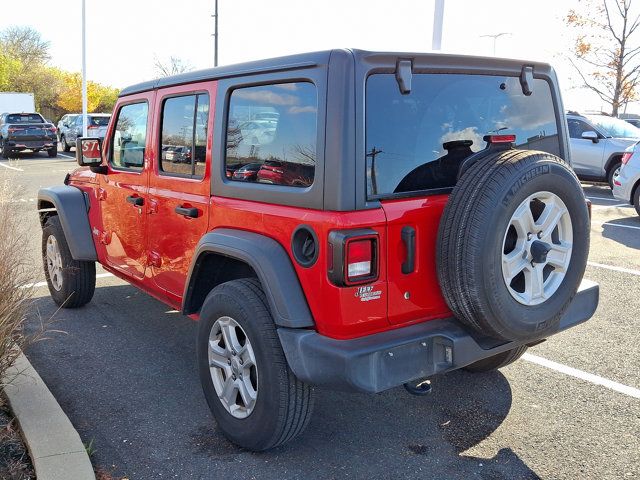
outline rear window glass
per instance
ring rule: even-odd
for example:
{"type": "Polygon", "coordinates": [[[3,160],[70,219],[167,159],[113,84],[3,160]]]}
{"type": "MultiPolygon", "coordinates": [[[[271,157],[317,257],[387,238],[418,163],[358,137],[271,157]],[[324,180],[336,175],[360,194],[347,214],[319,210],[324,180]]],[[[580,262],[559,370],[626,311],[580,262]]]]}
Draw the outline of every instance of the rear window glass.
{"type": "Polygon", "coordinates": [[[229,180],[299,187],[308,187],[313,183],[315,171],[317,135],[317,94],[315,84],[306,82],[267,85],[235,89],[231,95],[227,131],[226,160],[226,176],[229,180]]]}
{"type": "Polygon", "coordinates": [[[483,136],[493,134],[516,134],[516,148],[542,150],[556,155],[560,153],[557,124],[554,107],[548,83],[540,79],[534,79],[532,96],[524,96],[518,77],[448,74],[413,74],[411,92],[403,96],[400,92],[394,74],[379,74],[368,77],[366,92],[366,133],[367,185],[369,197],[390,196],[401,193],[454,187],[462,160],[486,147],[483,136]]]}
{"type": "Polygon", "coordinates": [[[44,119],[38,114],[11,114],[7,116],[7,123],[15,124],[20,123],[44,123],[44,119]]]}
{"type": "Polygon", "coordinates": [[[109,122],[109,117],[90,117],[88,124],[90,125],[99,126],[107,126],[109,122]]]}

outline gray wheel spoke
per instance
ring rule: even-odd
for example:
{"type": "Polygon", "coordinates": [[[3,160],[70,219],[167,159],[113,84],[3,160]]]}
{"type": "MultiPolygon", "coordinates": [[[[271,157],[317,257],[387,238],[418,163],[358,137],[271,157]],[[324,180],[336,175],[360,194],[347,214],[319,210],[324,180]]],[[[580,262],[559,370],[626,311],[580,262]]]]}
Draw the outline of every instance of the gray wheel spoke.
{"type": "Polygon", "coordinates": [[[551,244],[551,249],[547,255],[547,263],[551,264],[556,269],[554,270],[559,271],[566,272],[569,264],[572,249],[572,245],[564,243],[559,245],[557,244],[551,244]]]}
{"type": "Polygon", "coordinates": [[[233,377],[228,377],[224,383],[224,387],[220,395],[221,399],[225,401],[228,406],[231,406],[235,404],[238,389],[236,383],[232,378],[233,377]]]}
{"type": "Polygon", "coordinates": [[[241,380],[239,380],[237,384],[240,395],[244,404],[247,409],[251,409],[254,407],[257,397],[257,393],[252,386],[248,377],[244,376],[241,380]]]}
{"type": "Polygon", "coordinates": [[[542,238],[549,238],[561,219],[567,212],[566,208],[561,208],[554,202],[549,202],[546,206],[536,224],[537,229],[542,232],[542,238]]]}
{"type": "Polygon", "coordinates": [[[527,295],[530,299],[535,301],[544,297],[543,265],[537,265],[537,266],[529,268],[525,274],[525,283],[526,285],[525,290],[527,295]]]}
{"type": "Polygon", "coordinates": [[[513,224],[518,234],[518,237],[526,237],[526,233],[533,231],[534,227],[534,222],[532,213],[528,202],[523,202],[514,213],[511,220],[511,224],[513,224]]]}
{"type": "Polygon", "coordinates": [[[523,259],[524,248],[520,248],[522,249],[517,249],[507,255],[503,255],[503,271],[506,279],[510,282],[530,263],[524,257],[523,259]]]}
{"type": "Polygon", "coordinates": [[[237,352],[242,348],[238,340],[236,332],[235,327],[229,324],[224,324],[221,326],[222,336],[223,336],[226,348],[231,352],[237,352]]]}
{"type": "Polygon", "coordinates": [[[217,367],[222,369],[226,372],[229,366],[228,362],[228,358],[227,351],[219,346],[216,342],[209,340],[209,363],[210,367],[217,367]]]}

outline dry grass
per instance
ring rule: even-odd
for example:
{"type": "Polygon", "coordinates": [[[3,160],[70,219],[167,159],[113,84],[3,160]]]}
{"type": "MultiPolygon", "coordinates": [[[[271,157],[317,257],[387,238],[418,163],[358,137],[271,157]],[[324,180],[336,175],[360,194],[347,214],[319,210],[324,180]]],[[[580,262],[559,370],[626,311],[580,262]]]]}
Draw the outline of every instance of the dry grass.
{"type": "Polygon", "coordinates": [[[15,198],[15,183],[10,175],[0,175],[0,376],[11,366],[19,352],[18,347],[24,347],[26,339],[22,332],[22,326],[28,304],[32,294],[32,289],[22,287],[33,279],[34,267],[31,262],[28,252],[28,245],[23,218],[12,208],[7,208],[9,199],[15,198]]]}

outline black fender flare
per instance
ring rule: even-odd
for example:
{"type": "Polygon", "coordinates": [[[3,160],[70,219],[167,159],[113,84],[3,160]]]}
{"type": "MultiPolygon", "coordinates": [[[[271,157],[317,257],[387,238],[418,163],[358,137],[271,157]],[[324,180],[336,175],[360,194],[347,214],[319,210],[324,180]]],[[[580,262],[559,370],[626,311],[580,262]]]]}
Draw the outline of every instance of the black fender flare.
{"type": "Polygon", "coordinates": [[[605,173],[606,171],[607,175],[609,170],[615,162],[615,160],[614,159],[619,157],[621,158],[624,153],[624,152],[625,151],[621,152],[612,153],[609,157],[605,163],[604,167],[605,173]]]}
{"type": "Polygon", "coordinates": [[[76,187],[65,185],[40,189],[38,193],[38,211],[45,210],[49,204],[53,205],[59,218],[73,260],[86,261],[97,261],[97,255],[91,232],[88,216],[89,204],[84,192],[76,187]]]}
{"type": "Polygon", "coordinates": [[[198,273],[204,257],[211,253],[220,255],[244,262],[255,271],[267,298],[274,321],[278,326],[293,328],[303,328],[316,327],[298,278],[289,256],[283,247],[273,239],[257,233],[225,228],[218,228],[204,235],[200,240],[195,250],[184,291],[182,310],[183,314],[196,313],[188,310],[198,277],[198,273]]]}

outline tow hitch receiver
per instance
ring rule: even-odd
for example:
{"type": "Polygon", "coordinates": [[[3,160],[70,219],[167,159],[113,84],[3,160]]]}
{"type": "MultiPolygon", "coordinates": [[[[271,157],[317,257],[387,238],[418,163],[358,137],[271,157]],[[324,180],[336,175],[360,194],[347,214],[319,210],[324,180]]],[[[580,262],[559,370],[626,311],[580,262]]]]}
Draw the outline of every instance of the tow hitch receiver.
{"type": "Polygon", "coordinates": [[[421,379],[418,379],[411,382],[404,383],[403,385],[407,392],[413,395],[418,396],[424,396],[432,392],[431,380],[424,378],[421,379]]]}

